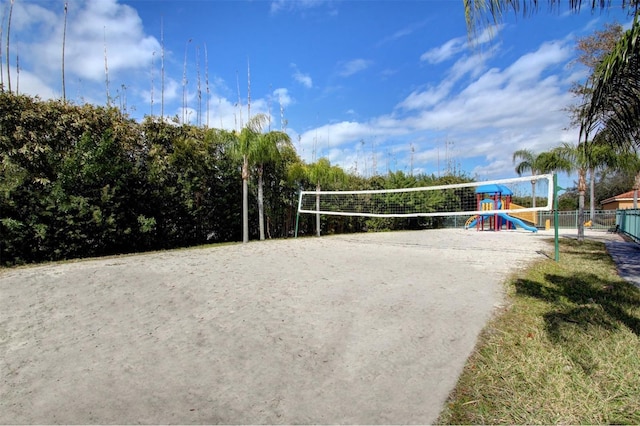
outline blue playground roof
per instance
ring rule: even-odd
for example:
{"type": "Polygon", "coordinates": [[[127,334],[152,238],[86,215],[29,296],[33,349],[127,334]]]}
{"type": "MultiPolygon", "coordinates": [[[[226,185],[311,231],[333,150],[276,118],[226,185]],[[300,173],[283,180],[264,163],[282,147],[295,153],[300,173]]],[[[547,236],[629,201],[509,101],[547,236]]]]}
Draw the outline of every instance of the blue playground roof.
{"type": "Polygon", "coordinates": [[[497,193],[504,195],[513,195],[513,192],[507,187],[503,185],[497,184],[488,184],[484,185],[481,185],[477,187],[475,192],[478,194],[485,194],[494,195],[497,193]]]}

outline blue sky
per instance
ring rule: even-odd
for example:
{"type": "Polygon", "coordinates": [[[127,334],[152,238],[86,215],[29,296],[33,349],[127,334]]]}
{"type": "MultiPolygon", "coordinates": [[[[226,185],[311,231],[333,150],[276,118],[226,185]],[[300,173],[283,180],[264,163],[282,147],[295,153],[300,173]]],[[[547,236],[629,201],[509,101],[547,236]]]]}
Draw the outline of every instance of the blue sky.
{"type": "MultiPolygon", "coordinates": [[[[605,13],[571,13],[564,9],[549,13],[545,4],[540,12],[528,18],[507,14],[503,24],[492,29],[492,36],[479,32],[475,48],[469,48],[462,0],[402,1],[275,0],[271,1],[69,0],[65,56],[66,98],[76,103],[106,104],[105,55],[109,81],[108,90],[114,104],[124,107],[135,118],[161,113],[161,56],[164,43],[164,115],[197,124],[235,129],[247,120],[249,69],[251,113],[271,114],[271,129],[287,129],[301,158],[308,162],[324,156],[345,169],[367,176],[398,170],[439,175],[454,169],[482,180],[515,177],[512,153],[524,147],[540,153],[562,142],[577,142],[577,129],[567,129],[569,120],[564,108],[577,101],[567,92],[572,82],[584,80],[587,71],[574,63],[576,38],[591,34],[608,22],[629,23],[626,13],[614,8],[605,13]]],[[[12,14],[10,55],[12,90],[46,98],[62,97],[61,68],[64,0],[15,0],[12,14]],[[20,66],[16,74],[16,56],[20,66]]],[[[3,79],[7,85],[5,36],[9,0],[3,0],[3,79]]]]}

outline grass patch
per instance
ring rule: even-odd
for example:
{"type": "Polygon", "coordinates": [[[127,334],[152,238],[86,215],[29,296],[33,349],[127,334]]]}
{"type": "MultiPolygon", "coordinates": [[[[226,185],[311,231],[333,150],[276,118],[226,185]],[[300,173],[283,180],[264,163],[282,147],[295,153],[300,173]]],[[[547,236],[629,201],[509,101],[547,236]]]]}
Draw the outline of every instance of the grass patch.
{"type": "Polygon", "coordinates": [[[561,242],[562,257],[559,263],[549,260],[539,262],[508,282],[509,306],[485,328],[474,353],[470,358],[438,421],[446,424],[640,424],[640,290],[618,277],[615,266],[602,243],[591,241],[580,242],[564,238],[561,242]]]}

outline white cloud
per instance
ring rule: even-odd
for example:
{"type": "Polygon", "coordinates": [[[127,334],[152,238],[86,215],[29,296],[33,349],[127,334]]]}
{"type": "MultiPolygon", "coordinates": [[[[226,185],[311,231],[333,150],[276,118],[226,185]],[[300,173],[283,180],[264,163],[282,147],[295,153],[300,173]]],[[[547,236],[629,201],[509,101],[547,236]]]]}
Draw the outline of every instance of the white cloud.
{"type": "Polygon", "coordinates": [[[345,62],[339,64],[338,74],[343,77],[348,77],[355,74],[360,72],[366,69],[372,65],[372,61],[363,59],[360,58],[345,62]]]}
{"type": "MultiPolygon", "coordinates": [[[[420,56],[420,61],[427,62],[431,64],[437,64],[448,60],[466,50],[471,51],[468,44],[468,38],[464,37],[458,37],[449,40],[440,46],[431,49],[427,51],[420,56]]],[[[488,43],[502,30],[503,25],[486,28],[473,42],[475,47],[477,48],[481,45],[488,43]]],[[[480,54],[476,54],[472,56],[477,56],[480,54]]]]}
{"type": "Polygon", "coordinates": [[[270,14],[275,14],[281,11],[302,11],[315,8],[320,7],[327,4],[331,5],[332,2],[327,0],[275,0],[271,2],[270,9],[270,14]]]}
{"type": "MultiPolygon", "coordinates": [[[[514,175],[511,157],[513,151],[525,147],[538,151],[546,150],[564,141],[573,141],[577,138],[575,130],[564,130],[569,122],[564,108],[575,100],[567,90],[570,76],[575,74],[565,66],[570,59],[571,48],[569,40],[541,44],[535,51],[523,55],[508,66],[487,68],[487,64],[498,52],[500,44],[493,45],[486,53],[474,55],[463,55],[449,69],[440,83],[423,89],[414,91],[396,106],[394,113],[377,117],[364,122],[350,121],[309,130],[301,136],[307,151],[327,134],[331,134],[331,148],[341,148],[341,155],[331,159],[347,168],[355,166],[344,162],[355,161],[358,140],[371,141],[374,137],[381,143],[393,143],[406,149],[411,143],[415,147],[414,170],[433,170],[442,169],[445,161],[445,140],[455,141],[455,150],[449,151],[449,155],[462,164],[462,168],[482,178],[498,178],[514,175]],[[487,166],[476,167],[479,161],[487,166]]],[[[398,154],[393,156],[407,162],[408,154],[398,154]]]]}
{"type": "Polygon", "coordinates": [[[51,88],[44,82],[37,75],[25,70],[20,70],[19,77],[12,69],[11,76],[13,84],[13,90],[17,90],[20,94],[26,94],[32,96],[38,96],[43,99],[52,99],[61,96],[61,86],[59,92],[51,88]]]}
{"type": "Polygon", "coordinates": [[[275,99],[277,99],[279,104],[283,107],[287,107],[293,103],[293,100],[290,95],[287,89],[285,88],[278,88],[273,91],[273,95],[275,99]]]}
{"type": "Polygon", "coordinates": [[[443,100],[450,93],[451,87],[451,83],[444,81],[438,86],[429,88],[429,89],[421,91],[414,91],[398,105],[398,108],[409,110],[420,110],[434,106],[443,100]]]}
{"type": "Polygon", "coordinates": [[[391,35],[386,37],[377,43],[378,47],[389,42],[392,42],[404,37],[408,36],[412,34],[421,28],[425,26],[428,22],[428,20],[423,20],[423,21],[415,23],[410,24],[398,30],[391,35]]]}
{"type": "Polygon", "coordinates": [[[291,67],[294,71],[293,76],[294,80],[306,87],[309,88],[313,87],[313,82],[311,77],[307,74],[303,73],[298,69],[297,65],[292,63],[291,67]]]}
{"type": "Polygon", "coordinates": [[[433,64],[437,64],[445,61],[451,58],[466,48],[466,38],[459,37],[450,40],[438,47],[433,48],[424,53],[420,56],[420,60],[433,64]]]}
{"type": "MultiPolygon", "coordinates": [[[[58,18],[54,12],[48,9],[46,9],[37,4],[24,3],[20,2],[16,2],[12,11],[12,30],[21,31],[35,25],[41,26],[43,31],[51,31],[51,29],[55,28],[58,21],[58,18]]],[[[63,12],[63,6],[59,9],[63,12]]]]}
{"type": "Polygon", "coordinates": [[[425,90],[412,92],[410,95],[397,105],[397,108],[408,110],[421,110],[432,107],[446,98],[450,93],[456,82],[468,73],[475,78],[482,73],[485,68],[485,62],[493,56],[493,50],[483,55],[478,54],[471,56],[464,56],[454,63],[448,72],[447,75],[438,86],[430,87],[425,90]]]}
{"type": "MultiPolygon", "coordinates": [[[[119,4],[114,0],[101,0],[88,2],[71,2],[69,6],[65,48],[65,71],[70,79],[75,78],[97,82],[105,80],[105,55],[109,72],[112,76],[125,71],[148,68],[154,51],[160,52],[160,44],[155,38],[145,35],[141,19],[133,8],[119,4]]],[[[41,36],[29,44],[25,59],[50,72],[55,72],[56,77],[61,66],[63,19],[53,22],[51,13],[42,12],[31,17],[31,30],[42,31],[41,36]],[[56,27],[43,29],[44,24],[56,27]]]]}
{"type": "Polygon", "coordinates": [[[564,65],[568,58],[571,56],[572,50],[567,44],[556,41],[545,43],[536,51],[522,56],[508,68],[506,73],[508,77],[515,81],[522,82],[538,79],[542,73],[550,67],[558,65],[564,65]]]}

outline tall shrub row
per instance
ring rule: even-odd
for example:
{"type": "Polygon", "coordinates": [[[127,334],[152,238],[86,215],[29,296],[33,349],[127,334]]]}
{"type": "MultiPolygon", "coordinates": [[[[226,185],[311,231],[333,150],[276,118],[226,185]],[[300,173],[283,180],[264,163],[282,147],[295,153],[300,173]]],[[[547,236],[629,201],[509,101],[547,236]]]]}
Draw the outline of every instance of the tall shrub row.
{"type": "Polygon", "coordinates": [[[226,148],[233,134],[225,131],[164,123],[149,117],[139,124],[114,108],[70,104],[2,93],[0,99],[0,261],[3,265],[179,247],[210,241],[237,241],[240,230],[240,188],[237,164],[231,160],[226,148]]]}

